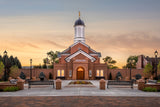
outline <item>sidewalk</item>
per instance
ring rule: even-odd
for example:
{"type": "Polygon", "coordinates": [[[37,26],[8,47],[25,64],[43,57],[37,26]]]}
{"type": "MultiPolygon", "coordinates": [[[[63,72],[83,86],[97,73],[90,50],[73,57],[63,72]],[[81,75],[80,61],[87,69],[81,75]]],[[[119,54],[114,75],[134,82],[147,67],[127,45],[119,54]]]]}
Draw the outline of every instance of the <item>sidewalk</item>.
{"type": "Polygon", "coordinates": [[[150,97],[160,97],[160,92],[144,92],[139,90],[138,91],[136,86],[134,86],[134,89],[129,88],[119,88],[113,87],[111,86],[108,90],[106,87],[106,90],[100,90],[99,87],[99,81],[93,80],[91,81],[92,83],[95,87],[66,87],[71,80],[63,80],[62,83],[62,88],[61,90],[57,90],[51,86],[34,86],[29,89],[28,88],[27,84],[25,84],[25,88],[26,89],[15,92],[0,92],[0,96],[2,97],[9,96],[130,96],[143,97],[141,96],[150,97]]]}

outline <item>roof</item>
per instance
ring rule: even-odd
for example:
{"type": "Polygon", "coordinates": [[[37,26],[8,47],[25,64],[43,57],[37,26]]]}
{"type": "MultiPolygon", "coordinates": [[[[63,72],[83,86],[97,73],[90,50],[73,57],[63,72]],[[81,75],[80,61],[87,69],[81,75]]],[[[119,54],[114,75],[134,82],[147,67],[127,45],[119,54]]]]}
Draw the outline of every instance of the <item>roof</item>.
{"type": "Polygon", "coordinates": [[[82,22],[84,21],[79,18],[80,19],[76,20],[74,26],[81,25],[85,26],[84,22],[82,22]]]}
{"type": "MultiPolygon", "coordinates": [[[[93,53],[98,55],[98,57],[101,57],[101,53],[99,52],[97,52],[91,48],[90,49],[90,45],[89,47],[86,43],[79,41],[75,43],[69,46],[70,47],[66,49],[60,53],[58,53],[58,57],[61,57],[62,53],[63,55],[68,53],[65,53],[71,49],[69,48],[71,48],[78,44],[79,43],[80,43],[85,46],[89,48],[89,50],[92,50],[90,51],[95,52],[93,53]]],[[[92,54],[92,53],[91,52],[91,54],[92,54]]]]}
{"type": "Polygon", "coordinates": [[[68,62],[73,58],[78,55],[81,54],[85,56],[91,60],[91,62],[94,62],[96,59],[87,53],[80,49],[81,50],[79,50],[66,58],[64,59],[68,62]]]}

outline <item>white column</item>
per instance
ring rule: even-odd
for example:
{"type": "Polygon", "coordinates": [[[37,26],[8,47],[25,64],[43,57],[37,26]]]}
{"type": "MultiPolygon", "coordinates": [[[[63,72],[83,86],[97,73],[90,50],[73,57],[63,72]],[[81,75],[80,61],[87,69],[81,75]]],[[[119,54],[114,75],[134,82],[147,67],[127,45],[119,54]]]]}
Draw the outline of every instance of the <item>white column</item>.
{"type": "Polygon", "coordinates": [[[84,33],[84,26],[78,25],[80,26],[75,26],[75,34],[74,43],[79,42],[77,41],[85,42],[84,33]]]}

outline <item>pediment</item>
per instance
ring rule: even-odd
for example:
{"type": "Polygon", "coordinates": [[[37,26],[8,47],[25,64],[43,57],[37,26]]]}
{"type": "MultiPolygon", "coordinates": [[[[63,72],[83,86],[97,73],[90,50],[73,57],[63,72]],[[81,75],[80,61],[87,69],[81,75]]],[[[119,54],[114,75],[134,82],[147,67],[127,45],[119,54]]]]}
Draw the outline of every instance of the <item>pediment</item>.
{"type": "Polygon", "coordinates": [[[94,62],[96,59],[90,55],[85,52],[81,50],[78,51],[64,59],[68,62],[70,62],[70,60],[78,55],[82,54],[83,55],[91,60],[91,62],[94,62]]]}

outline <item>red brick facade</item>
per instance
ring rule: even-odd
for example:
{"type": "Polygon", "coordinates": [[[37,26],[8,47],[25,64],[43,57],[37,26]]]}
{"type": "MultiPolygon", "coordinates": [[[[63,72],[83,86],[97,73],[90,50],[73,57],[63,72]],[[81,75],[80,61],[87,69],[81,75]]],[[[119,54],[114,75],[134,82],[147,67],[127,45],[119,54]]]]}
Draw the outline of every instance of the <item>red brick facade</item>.
{"type": "MultiPolygon", "coordinates": [[[[43,72],[44,73],[46,78],[49,79],[49,73],[52,73],[53,76],[53,69],[32,69],[32,77],[40,78],[39,77],[40,72],[43,72]]],[[[26,77],[30,77],[30,69],[20,69],[20,71],[24,73],[26,77]]]]}
{"type": "Polygon", "coordinates": [[[103,70],[103,74],[102,76],[103,78],[107,78],[106,74],[107,70],[107,66],[105,64],[101,64],[100,61],[100,53],[97,52],[92,49],[87,45],[85,43],[79,42],[72,45],[67,49],[60,53],[59,60],[59,64],[55,64],[54,66],[54,70],[53,75],[54,73],[54,79],[58,78],[58,70],[64,70],[64,75],[62,76],[66,79],[71,79],[75,80],[78,79],[79,73],[78,75],[78,71],[77,71],[79,67],[83,68],[83,78],[81,79],[87,79],[85,80],[91,79],[95,79],[96,75],[96,70],[103,70]]]}
{"type": "MultiPolygon", "coordinates": [[[[130,77],[130,70],[128,69],[105,69],[104,75],[105,79],[109,79],[110,77],[110,72],[112,76],[113,81],[115,78],[116,80],[116,76],[118,72],[120,72],[122,76],[123,81],[126,77],[130,77]]],[[[56,79],[56,71],[55,74],[53,69],[33,69],[32,72],[32,77],[40,78],[39,77],[40,72],[44,72],[45,75],[48,80],[49,78],[49,73],[52,73],[54,79],[55,77],[56,79]]],[[[144,76],[143,71],[143,69],[132,69],[131,75],[133,76],[131,77],[135,77],[136,74],[141,74],[139,75],[144,76]]],[[[89,68],[95,68],[90,70],[102,69],[101,68],[102,66],[102,68],[107,65],[103,64],[92,64],[94,65],[90,65],[89,68]]],[[[20,69],[20,71],[25,72],[23,73],[27,76],[25,77],[30,77],[30,69],[20,69]]],[[[88,78],[90,79],[96,79],[96,72],[93,72],[92,75],[94,76],[90,77],[88,78]]],[[[62,64],[61,67],[62,69],[66,70],[65,64],[62,64]]],[[[69,78],[65,78],[68,79],[72,79],[71,77],[67,77],[69,78]]],[[[65,76],[67,75],[65,72],[65,76]]],[[[69,76],[69,73],[68,74],[69,76]]]]}

